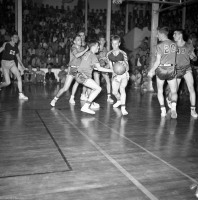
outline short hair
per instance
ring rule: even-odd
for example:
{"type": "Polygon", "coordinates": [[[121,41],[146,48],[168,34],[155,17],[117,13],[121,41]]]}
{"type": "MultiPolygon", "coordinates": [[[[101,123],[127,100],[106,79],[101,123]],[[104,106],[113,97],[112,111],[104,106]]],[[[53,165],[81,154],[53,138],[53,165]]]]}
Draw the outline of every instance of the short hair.
{"type": "Polygon", "coordinates": [[[121,40],[120,36],[116,35],[114,35],[111,37],[111,41],[116,40],[119,42],[121,42],[121,40]]]}
{"type": "Polygon", "coordinates": [[[160,33],[165,35],[168,36],[169,32],[169,31],[168,27],[160,27],[162,28],[158,27],[157,29],[160,33]]]}
{"type": "Polygon", "coordinates": [[[98,39],[103,38],[106,40],[106,38],[103,34],[99,34],[98,39]]]}
{"type": "Polygon", "coordinates": [[[82,38],[81,37],[79,34],[76,34],[75,36],[74,34],[73,41],[78,37],[82,38]]]}
{"type": "Polygon", "coordinates": [[[89,47],[90,48],[96,45],[97,43],[99,46],[99,42],[97,40],[94,40],[90,41],[88,45],[89,47]]]}
{"type": "Polygon", "coordinates": [[[180,33],[181,35],[182,33],[182,37],[184,41],[187,41],[188,37],[185,31],[186,30],[180,29],[175,29],[175,31],[180,33]]]}
{"type": "Polygon", "coordinates": [[[80,33],[84,33],[85,35],[85,30],[81,29],[82,30],[79,30],[77,34],[80,35],[80,33]]]}
{"type": "Polygon", "coordinates": [[[184,35],[185,31],[182,29],[175,29],[175,31],[180,33],[180,34],[184,35]]]}
{"type": "Polygon", "coordinates": [[[17,31],[13,31],[11,32],[10,33],[10,37],[14,37],[12,36],[16,35],[18,36],[18,32],[17,31]]]}

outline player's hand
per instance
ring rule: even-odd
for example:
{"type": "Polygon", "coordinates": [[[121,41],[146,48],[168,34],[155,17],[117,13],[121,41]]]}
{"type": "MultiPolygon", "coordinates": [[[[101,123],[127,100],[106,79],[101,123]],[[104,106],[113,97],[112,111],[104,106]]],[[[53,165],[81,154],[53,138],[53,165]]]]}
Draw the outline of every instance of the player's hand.
{"type": "Polygon", "coordinates": [[[2,46],[3,49],[5,49],[5,46],[7,42],[4,42],[4,44],[2,46]]]}
{"type": "Polygon", "coordinates": [[[152,78],[155,74],[156,73],[152,70],[151,69],[148,73],[148,77],[152,78]]]}
{"type": "Polygon", "coordinates": [[[87,45],[85,50],[87,50],[85,51],[89,50],[89,46],[87,45]]]}
{"type": "Polygon", "coordinates": [[[191,60],[194,60],[196,57],[196,55],[194,54],[190,54],[189,56],[191,60]]]}

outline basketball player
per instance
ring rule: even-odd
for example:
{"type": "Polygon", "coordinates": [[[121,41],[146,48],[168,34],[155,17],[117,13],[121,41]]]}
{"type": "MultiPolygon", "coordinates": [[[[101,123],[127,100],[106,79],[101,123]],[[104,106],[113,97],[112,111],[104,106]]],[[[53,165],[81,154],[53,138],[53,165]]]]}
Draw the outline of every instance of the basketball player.
{"type": "Polygon", "coordinates": [[[111,38],[111,44],[113,49],[109,52],[107,54],[107,58],[111,69],[113,69],[114,62],[115,63],[121,61],[125,64],[122,65],[125,67],[125,71],[127,71],[122,75],[118,75],[115,73],[113,73],[112,86],[112,92],[115,97],[116,97],[117,101],[117,102],[112,106],[116,108],[120,106],[121,106],[121,111],[123,115],[127,115],[128,113],[126,110],[126,105],[125,107],[126,99],[126,93],[125,89],[128,83],[129,77],[128,71],[129,69],[127,54],[119,48],[120,44],[121,44],[121,40],[119,36],[116,35],[111,38]]]}
{"type": "MultiPolygon", "coordinates": [[[[88,46],[87,41],[86,43],[86,39],[85,32],[82,30],[81,29],[78,33],[80,36],[82,40],[82,47],[87,48],[88,46]]],[[[85,101],[87,101],[88,97],[87,89],[84,85],[82,91],[82,93],[80,99],[80,100],[85,101]]],[[[75,83],[72,89],[72,95],[74,96],[76,92],[77,88],[75,83]]]]}
{"type": "Polygon", "coordinates": [[[98,108],[98,105],[94,103],[93,102],[93,101],[98,95],[101,91],[101,87],[92,79],[92,75],[93,69],[96,69],[103,72],[112,72],[112,70],[101,67],[97,57],[95,54],[97,53],[99,49],[99,45],[97,41],[91,41],[89,45],[90,50],[85,53],[82,58],[82,60],[79,67],[78,72],[76,75],[76,81],[82,84],[88,88],[90,89],[88,99],[81,109],[82,112],[85,112],[91,114],[95,114],[95,112],[91,109],[98,108]]]}
{"type": "Polygon", "coordinates": [[[24,100],[28,100],[28,97],[23,94],[22,91],[22,82],[21,75],[17,67],[15,62],[15,58],[17,58],[18,63],[22,66],[22,71],[26,70],[21,60],[19,55],[19,51],[17,46],[19,39],[17,32],[15,32],[11,34],[11,41],[7,43],[4,43],[3,46],[0,50],[1,53],[3,51],[1,64],[2,68],[3,75],[5,80],[6,81],[0,84],[0,89],[9,85],[10,85],[11,81],[10,80],[10,72],[17,78],[17,82],[19,93],[19,99],[24,100]]]}
{"type": "Polygon", "coordinates": [[[66,80],[64,84],[63,88],[60,89],[57,94],[51,102],[50,104],[54,107],[57,101],[62,94],[68,90],[77,72],[78,68],[80,64],[82,55],[88,50],[88,46],[85,50],[81,45],[82,43],[81,37],[79,35],[75,36],[73,43],[74,42],[73,46],[71,47],[70,54],[70,60],[69,65],[68,74],[66,78],[66,80]]]}
{"type": "MultiPolygon", "coordinates": [[[[105,46],[106,41],[104,36],[100,35],[99,38],[99,53],[97,55],[99,62],[101,67],[108,68],[109,68],[109,66],[108,61],[106,57],[107,53],[107,50],[105,46]]],[[[110,78],[108,73],[101,73],[106,82],[107,92],[107,102],[112,103],[113,103],[113,99],[111,97],[111,85],[110,78]]],[[[93,74],[94,76],[94,80],[98,83],[96,84],[100,85],[100,73],[98,71],[94,70],[93,74]]]]}
{"type": "Polygon", "coordinates": [[[159,102],[161,107],[161,117],[165,117],[166,115],[166,109],[164,105],[164,99],[163,90],[164,82],[167,81],[170,88],[172,98],[171,105],[171,118],[177,118],[176,106],[178,97],[177,94],[177,86],[176,73],[174,73],[169,74],[169,69],[169,67],[175,66],[176,52],[176,44],[170,40],[168,39],[168,35],[169,31],[167,27],[162,27],[164,28],[159,28],[157,32],[157,36],[160,42],[157,46],[156,51],[156,60],[153,66],[148,73],[148,76],[153,77],[157,68],[164,68],[164,74],[162,74],[156,73],[157,85],[157,89],[158,89],[157,93],[159,102]],[[166,76],[165,75],[167,74],[168,74],[170,75],[166,76]]]}
{"type": "MultiPolygon", "coordinates": [[[[196,61],[198,59],[197,58],[194,52],[194,48],[192,44],[193,43],[188,43],[184,41],[184,31],[180,29],[177,29],[174,33],[173,37],[177,45],[177,56],[176,60],[177,66],[176,64],[177,75],[177,79],[178,89],[181,82],[181,79],[184,78],[188,88],[190,96],[191,110],[191,116],[195,118],[198,118],[198,114],[196,112],[196,106],[195,108],[196,100],[196,95],[194,87],[194,80],[192,72],[192,69],[190,64],[190,60],[196,61]]],[[[167,99],[168,103],[169,106],[170,104],[169,99],[167,99]]]]}

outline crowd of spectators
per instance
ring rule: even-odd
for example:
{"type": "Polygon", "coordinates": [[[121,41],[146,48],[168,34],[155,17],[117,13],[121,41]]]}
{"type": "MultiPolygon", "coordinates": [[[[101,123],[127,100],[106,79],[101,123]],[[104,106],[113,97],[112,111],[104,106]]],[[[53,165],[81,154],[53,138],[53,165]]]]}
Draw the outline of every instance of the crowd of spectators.
{"type": "MultiPolygon", "coordinates": [[[[25,81],[34,82],[46,82],[43,80],[47,80],[46,75],[43,74],[44,78],[38,76],[42,68],[49,68],[49,74],[51,69],[52,68],[58,68],[64,75],[69,61],[69,53],[73,38],[74,35],[79,31],[85,29],[84,18],[84,10],[82,9],[83,5],[78,5],[73,8],[67,7],[66,10],[63,6],[60,8],[42,4],[41,7],[30,0],[26,1],[23,1],[23,14],[23,30],[22,47],[23,63],[28,70],[24,79],[25,81]],[[37,76],[30,76],[36,72],[37,76]]],[[[142,45],[132,52],[127,52],[129,57],[131,81],[135,88],[141,88],[146,91],[148,81],[147,79],[147,75],[150,59],[150,45],[149,38],[145,38],[142,42],[142,45]]],[[[15,15],[14,0],[0,0],[0,17],[5,20],[0,21],[0,41],[1,45],[4,41],[9,41],[9,32],[12,32],[15,28],[15,15]]],[[[107,9],[91,9],[88,13],[88,27],[87,40],[89,40],[97,38],[99,34],[106,34],[106,21],[107,9]]],[[[147,26],[150,30],[151,24],[151,4],[142,4],[134,3],[134,7],[133,12],[129,12],[129,30],[135,27],[137,27],[141,29],[147,26]]],[[[167,26],[172,30],[182,26],[182,8],[160,13],[159,20],[159,26],[167,26]]],[[[116,34],[122,37],[124,36],[125,24],[125,6],[123,2],[120,6],[119,10],[112,13],[111,30],[111,34],[116,34]]],[[[198,8],[198,4],[194,4],[187,6],[186,17],[186,29],[187,33],[198,33],[198,14],[196,11],[198,8]]]]}

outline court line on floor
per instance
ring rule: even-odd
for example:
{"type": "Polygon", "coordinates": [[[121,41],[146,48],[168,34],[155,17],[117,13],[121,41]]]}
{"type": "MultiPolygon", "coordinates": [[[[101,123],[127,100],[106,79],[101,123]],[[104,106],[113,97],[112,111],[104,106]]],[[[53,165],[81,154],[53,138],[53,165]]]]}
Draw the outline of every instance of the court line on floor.
{"type": "Polygon", "coordinates": [[[121,137],[122,137],[127,140],[131,143],[135,145],[149,154],[165,164],[179,173],[189,179],[193,182],[197,184],[198,184],[198,181],[185,173],[180,170],[167,162],[156,155],[154,154],[150,151],[138,144],[127,137],[123,135],[120,135],[119,132],[110,127],[99,120],[97,118],[96,120],[104,126],[108,128],[113,131],[113,132],[117,134],[121,137]]]}
{"type": "Polygon", "coordinates": [[[158,198],[156,197],[136,179],[125,169],[114,159],[106,152],[97,144],[85,133],[81,130],[69,119],[60,111],[58,111],[73,127],[91,143],[94,147],[110,161],[123,175],[127,178],[140,190],[151,200],[158,200],[158,198]]]}
{"type": "Polygon", "coordinates": [[[72,170],[63,170],[61,171],[56,171],[42,172],[34,173],[26,174],[10,175],[4,176],[0,176],[0,179],[13,178],[20,177],[31,176],[40,175],[53,174],[58,173],[69,172],[72,170]]]}
{"type": "Polygon", "coordinates": [[[51,138],[59,152],[61,156],[65,162],[70,171],[72,171],[72,168],[70,164],[66,158],[64,154],[58,144],[50,131],[46,125],[44,121],[37,110],[35,110],[35,111],[38,116],[40,120],[43,124],[43,125],[45,128],[47,132],[51,138]]]}

